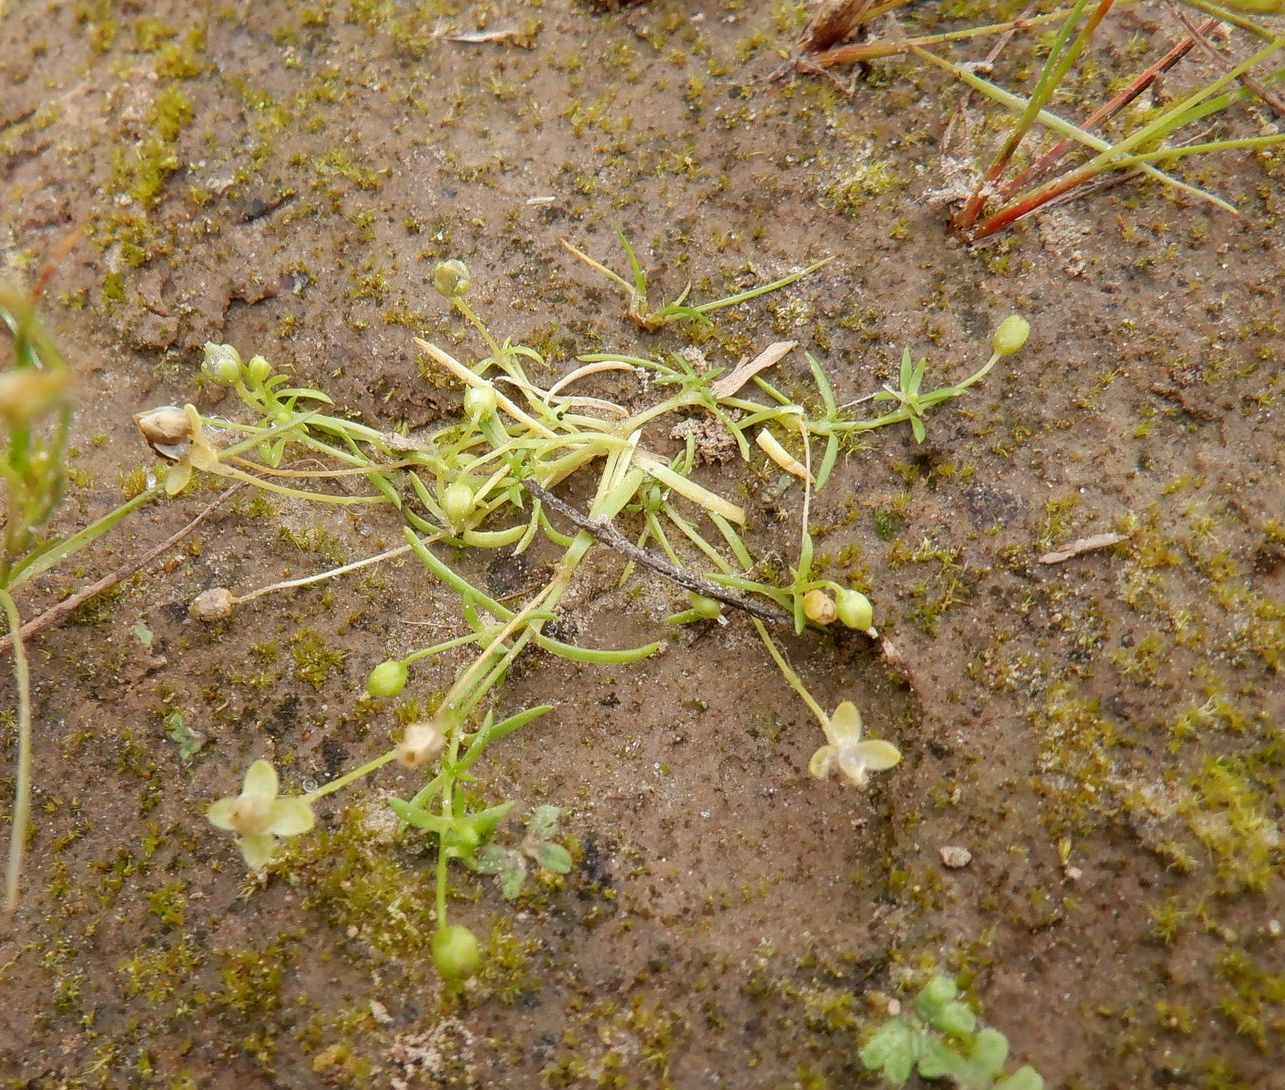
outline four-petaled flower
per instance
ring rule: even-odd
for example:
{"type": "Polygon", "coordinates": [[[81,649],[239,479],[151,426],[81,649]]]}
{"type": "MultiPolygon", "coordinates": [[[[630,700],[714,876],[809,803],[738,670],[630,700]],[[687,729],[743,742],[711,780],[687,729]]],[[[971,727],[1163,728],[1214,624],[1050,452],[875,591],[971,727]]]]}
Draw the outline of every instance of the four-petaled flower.
{"type": "Polygon", "coordinates": [[[240,794],[220,799],[211,804],[206,815],[214,826],[238,833],[238,846],[247,865],[252,868],[262,867],[271,859],[278,837],[299,835],[311,830],[316,820],[310,805],[304,798],[278,798],[278,779],[276,771],[267,760],[255,760],[247,771],[240,794]]]}
{"type": "Polygon", "coordinates": [[[194,469],[225,473],[219,463],[219,451],[203,433],[201,419],[195,407],[189,404],[180,409],[175,406],[165,406],[134,416],[135,423],[153,451],[170,463],[165,485],[166,495],[175,496],[185,489],[192,477],[194,469]]]}
{"type": "Polygon", "coordinates": [[[835,774],[853,786],[860,788],[866,785],[868,772],[888,769],[896,765],[901,759],[900,751],[891,743],[883,740],[862,740],[862,716],[854,704],[844,700],[823,725],[828,743],[817,750],[809,762],[809,772],[816,777],[823,780],[835,774]]]}

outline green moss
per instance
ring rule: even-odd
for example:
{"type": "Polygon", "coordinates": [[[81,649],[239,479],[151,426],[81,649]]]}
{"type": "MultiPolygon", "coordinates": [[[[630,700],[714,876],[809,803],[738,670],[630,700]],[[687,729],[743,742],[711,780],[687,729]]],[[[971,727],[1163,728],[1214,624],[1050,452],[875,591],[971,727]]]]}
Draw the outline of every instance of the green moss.
{"type": "Polygon", "coordinates": [[[960,605],[969,598],[970,592],[965,579],[965,566],[958,561],[962,551],[955,547],[944,546],[925,536],[917,547],[912,548],[902,540],[895,541],[888,552],[889,567],[897,568],[912,564],[935,565],[935,570],[927,578],[911,583],[910,590],[914,605],[911,612],[911,619],[929,636],[936,636],[939,618],[947,611],[960,605]]]}
{"type": "Polygon", "coordinates": [[[332,670],[341,665],[345,657],[344,651],[330,644],[324,636],[313,630],[300,628],[291,636],[291,652],[295,665],[295,674],[299,679],[312,684],[314,688],[321,689],[325,684],[332,670]]]}
{"type": "Polygon", "coordinates": [[[205,963],[207,954],[194,943],[184,939],[165,948],[150,948],[142,950],[120,964],[117,969],[126,979],[126,995],[141,996],[153,1005],[169,1004],[179,997],[190,992],[195,971],[205,963]]]}
{"type": "Polygon", "coordinates": [[[1267,1052],[1269,1038],[1278,1039],[1285,1020],[1285,973],[1270,971],[1253,962],[1243,950],[1226,951],[1218,960],[1217,976],[1232,989],[1223,996],[1218,1005],[1220,1013],[1232,1024],[1237,1033],[1249,1037],[1260,1051],[1267,1052]]]}
{"type": "Polygon", "coordinates": [[[168,926],[181,928],[185,922],[187,901],[186,891],[187,883],[181,879],[175,879],[150,892],[147,897],[149,910],[153,916],[168,926]]]}
{"type": "Polygon", "coordinates": [[[1189,782],[1190,794],[1183,799],[1179,809],[1192,833],[1206,850],[1213,865],[1216,889],[1223,894],[1264,890],[1277,871],[1281,845],[1280,831],[1268,814],[1272,794],[1248,775],[1240,757],[1225,756],[1207,759],[1189,782]]]}
{"type": "Polygon", "coordinates": [[[405,857],[394,848],[404,834],[394,832],[395,821],[383,812],[368,814],[364,806],[355,803],[347,807],[334,827],[321,829],[298,847],[298,856],[288,865],[307,879],[307,904],[340,930],[385,956],[406,963],[419,959],[427,971],[431,939],[434,932],[431,862],[405,857]]]}

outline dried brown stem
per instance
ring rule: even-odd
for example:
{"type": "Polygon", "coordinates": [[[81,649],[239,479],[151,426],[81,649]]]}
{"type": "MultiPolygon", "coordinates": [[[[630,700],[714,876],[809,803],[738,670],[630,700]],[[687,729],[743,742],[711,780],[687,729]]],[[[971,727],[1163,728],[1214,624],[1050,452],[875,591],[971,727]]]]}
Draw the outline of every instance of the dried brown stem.
{"type": "MultiPolygon", "coordinates": [[[[244,485],[237,484],[225,491],[182,529],[149,551],[129,561],[51,608],[22,626],[20,633],[23,640],[28,640],[43,630],[59,623],[83,604],[131,576],[186,538],[211,514],[244,485]]],[[[13,645],[13,637],[10,633],[0,640],[0,654],[6,651],[13,645]]]]}
{"type": "Polygon", "coordinates": [[[553,494],[532,479],[523,481],[523,487],[545,505],[555,511],[611,548],[632,560],[655,571],[688,590],[718,600],[766,621],[782,624],[791,622],[792,618],[782,611],[766,607],[735,591],[681,569],[662,557],[635,544],[626,537],[609,521],[591,518],[553,494]]]}
{"type": "MultiPolygon", "coordinates": [[[[1187,28],[1190,35],[1208,55],[1225,68],[1234,64],[1233,58],[1224,51],[1217,48],[1207,37],[1207,32],[1217,24],[1218,20],[1210,19],[1201,27],[1197,27],[1187,13],[1173,5],[1175,13],[1187,28]]],[[[1242,73],[1238,78],[1240,83],[1255,95],[1279,117],[1285,118],[1285,102],[1247,73],[1242,73]]]]}

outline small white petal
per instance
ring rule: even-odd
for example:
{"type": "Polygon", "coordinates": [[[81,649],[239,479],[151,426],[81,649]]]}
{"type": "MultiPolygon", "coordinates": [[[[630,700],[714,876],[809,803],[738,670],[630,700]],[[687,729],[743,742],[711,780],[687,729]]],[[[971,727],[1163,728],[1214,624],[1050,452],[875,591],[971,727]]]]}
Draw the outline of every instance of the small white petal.
{"type": "Polygon", "coordinates": [[[220,799],[211,804],[206,813],[207,819],[218,828],[231,831],[235,828],[233,823],[236,805],[239,800],[240,796],[232,796],[220,799]]]}
{"type": "Polygon", "coordinates": [[[275,847],[275,839],[269,834],[259,834],[250,836],[241,837],[237,842],[246,865],[253,869],[259,868],[266,865],[272,857],[275,847]]]}
{"type": "Polygon", "coordinates": [[[309,803],[300,798],[279,798],[272,804],[270,820],[266,831],[277,836],[290,836],[302,834],[312,829],[315,824],[315,816],[309,803]]]}
{"type": "Polygon", "coordinates": [[[266,760],[261,759],[254,761],[247,772],[243,783],[242,794],[248,796],[254,796],[271,800],[276,798],[278,791],[278,778],[274,767],[266,760]]]}
{"type": "Polygon", "coordinates": [[[837,752],[835,747],[831,745],[825,745],[816,750],[809,762],[809,771],[812,776],[823,780],[829,777],[832,770],[834,758],[837,752]]]}
{"type": "Polygon", "coordinates": [[[855,745],[860,741],[862,730],[862,720],[861,713],[851,701],[845,701],[840,703],[833,714],[828,718],[825,728],[826,735],[831,744],[837,746],[855,745]]]}
{"type": "Polygon", "coordinates": [[[878,771],[889,769],[896,765],[901,760],[901,752],[892,744],[883,740],[872,739],[861,742],[858,747],[866,767],[871,770],[878,771]]]}

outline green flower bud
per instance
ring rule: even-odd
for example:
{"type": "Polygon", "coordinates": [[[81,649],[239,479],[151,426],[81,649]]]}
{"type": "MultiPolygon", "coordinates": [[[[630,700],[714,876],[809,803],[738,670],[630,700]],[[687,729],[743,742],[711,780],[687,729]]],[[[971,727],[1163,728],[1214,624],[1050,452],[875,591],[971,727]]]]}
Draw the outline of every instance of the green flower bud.
{"type": "Polygon", "coordinates": [[[445,298],[452,299],[464,296],[468,291],[470,284],[469,270],[461,260],[452,259],[438,263],[433,272],[432,283],[435,290],[445,298]]]}
{"type": "Polygon", "coordinates": [[[442,497],[442,505],[443,511],[452,528],[462,528],[475,507],[475,498],[473,490],[464,482],[456,481],[447,487],[442,497]]]}
{"type": "Polygon", "coordinates": [[[396,696],[403,690],[408,678],[408,669],[401,660],[387,660],[377,665],[368,676],[365,689],[370,697],[390,698],[396,696]]]}
{"type": "Polygon", "coordinates": [[[231,386],[240,378],[242,361],[238,351],[232,345],[207,342],[204,346],[204,359],[202,365],[202,371],[211,381],[220,386],[231,386]]]}
{"type": "Polygon", "coordinates": [[[260,355],[256,355],[251,358],[246,365],[246,373],[250,380],[257,385],[262,385],[272,374],[271,366],[265,358],[260,355]]]}
{"type": "Polygon", "coordinates": [[[868,633],[873,628],[873,607],[866,595],[853,589],[844,589],[837,592],[837,617],[846,627],[868,633]]]}
{"type": "Polygon", "coordinates": [[[713,598],[693,592],[690,595],[691,609],[704,619],[711,620],[719,616],[722,611],[722,603],[713,598]]]}
{"type": "Polygon", "coordinates": [[[461,980],[474,974],[479,967],[481,959],[477,938],[471,930],[461,925],[448,925],[443,927],[432,937],[431,946],[434,965],[443,978],[450,980],[461,980]]]}
{"type": "Polygon", "coordinates": [[[995,354],[1001,356],[1011,355],[1021,349],[1027,341],[1030,330],[1030,323],[1019,315],[1010,315],[1001,322],[993,334],[992,345],[995,354]]]}
{"type": "Polygon", "coordinates": [[[803,600],[803,611],[808,620],[820,625],[828,625],[836,619],[837,611],[835,602],[828,592],[820,589],[813,589],[805,594],[803,600]]]}
{"type": "Polygon", "coordinates": [[[482,387],[470,386],[464,397],[464,410],[469,419],[475,422],[482,419],[488,419],[496,412],[497,402],[497,396],[495,391],[489,384],[482,387]]]}

